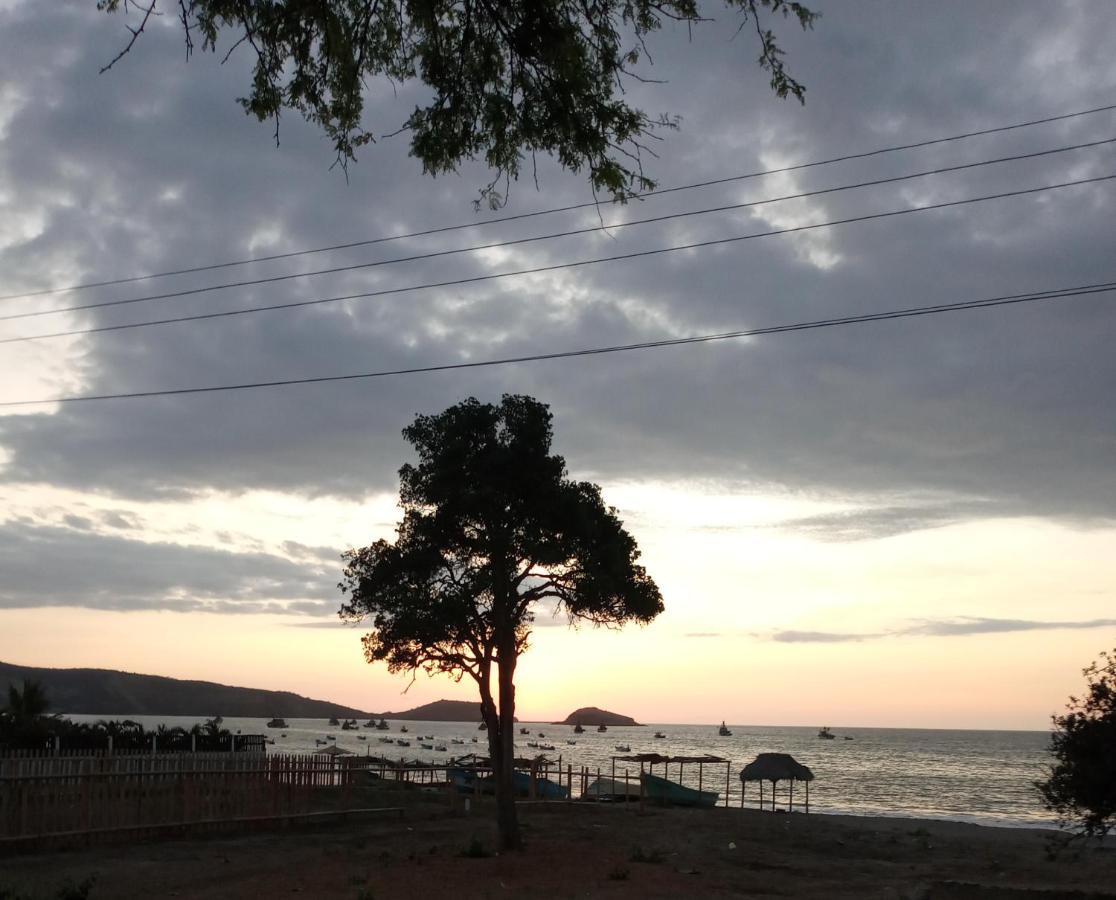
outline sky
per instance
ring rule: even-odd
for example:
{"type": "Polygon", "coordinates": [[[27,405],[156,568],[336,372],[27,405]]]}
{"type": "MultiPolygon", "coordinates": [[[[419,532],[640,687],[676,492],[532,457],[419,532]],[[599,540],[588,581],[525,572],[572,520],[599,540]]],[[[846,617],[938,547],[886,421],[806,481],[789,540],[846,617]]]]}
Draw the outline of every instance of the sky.
{"type": "MultiPolygon", "coordinates": [[[[652,722],[1043,729],[1082,683],[1081,669],[1116,641],[1116,294],[1098,293],[1059,300],[571,359],[232,392],[0,407],[0,660],[27,665],[101,667],[297,692],[378,712],[475,694],[469,682],[394,676],[363,661],[359,629],[339,623],[341,552],[393,536],[406,424],[465,399],[527,393],[549,404],[571,477],[596,481],[636,539],[667,608],[652,625],[602,632],[542,616],[517,673],[520,717],[548,719],[594,704],[652,722]]],[[[780,197],[1116,138],[1113,109],[1003,132],[501,224],[489,219],[593,201],[587,181],[542,158],[497,215],[472,206],[491,175],[478,163],[432,179],[392,133],[424,96],[420,86],[369,82],[364,125],[381,138],[342,173],[324,136],[290,113],[274,128],[245,115],[235,101],[249,86],[249,56],[186,55],[173,14],[154,21],[124,60],[97,74],[127,41],[126,18],[98,13],[94,4],[2,0],[0,21],[0,315],[62,311],[0,321],[0,402],[318,377],[478,361],[744,330],[1116,281],[1116,181],[1101,181],[947,207],[941,204],[1116,174],[1114,143],[788,200],[780,197]],[[467,279],[886,213],[897,215],[616,261],[262,313],[26,341],[17,338],[467,279]],[[382,238],[392,241],[172,277],[27,297],[33,292],[382,238]],[[327,274],[311,272],[574,230],[583,234],[327,274]],[[301,277],[86,310],[72,307],[283,276],[301,277]],[[627,222],[732,205],[735,209],[614,228],[627,222]],[[467,227],[424,237],[399,237],[449,224],[467,227]]],[[[647,82],[627,85],[633,104],[682,117],[645,164],[661,187],[683,186],[1084,111],[1116,103],[1116,9],[1103,2],[813,2],[823,16],[810,33],[776,23],[790,69],[807,87],[806,104],[776,99],[730,12],[692,29],[668,27],[651,39],[647,82]]]]}

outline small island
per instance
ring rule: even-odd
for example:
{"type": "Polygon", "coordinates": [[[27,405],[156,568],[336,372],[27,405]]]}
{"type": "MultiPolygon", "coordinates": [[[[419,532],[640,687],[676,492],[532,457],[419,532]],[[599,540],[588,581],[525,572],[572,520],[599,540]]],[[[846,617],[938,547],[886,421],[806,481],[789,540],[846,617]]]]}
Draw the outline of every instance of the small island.
{"type": "Polygon", "coordinates": [[[582,707],[571,713],[564,720],[551,723],[558,725],[570,725],[595,726],[599,725],[612,726],[643,726],[630,717],[622,715],[596,707],[582,707]]]}

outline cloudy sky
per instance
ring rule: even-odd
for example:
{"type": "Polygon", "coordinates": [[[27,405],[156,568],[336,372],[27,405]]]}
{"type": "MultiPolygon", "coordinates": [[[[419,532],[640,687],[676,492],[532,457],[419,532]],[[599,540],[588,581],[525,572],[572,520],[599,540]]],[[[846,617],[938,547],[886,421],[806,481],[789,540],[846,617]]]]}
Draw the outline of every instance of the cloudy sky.
{"type": "MultiPolygon", "coordinates": [[[[597,703],[650,721],[1042,728],[1081,682],[1080,669],[1116,641],[1116,298],[1109,292],[1053,301],[566,360],[221,393],[0,407],[0,660],[32,665],[105,667],[295,691],[377,711],[473,694],[468,684],[394,678],[363,663],[357,630],[336,623],[341,551],[392,535],[404,425],[465,398],[528,392],[552,405],[557,449],[576,477],[596,479],[638,540],[668,609],[651,627],[603,633],[542,619],[520,670],[520,714],[550,718],[597,703]]],[[[2,0],[0,10],[0,308],[0,324],[0,401],[9,402],[375,372],[720,333],[1116,281],[1116,181],[1100,181],[941,208],[940,204],[1116,175],[1116,112],[1108,110],[956,141],[675,192],[633,203],[492,223],[471,202],[490,175],[475,165],[449,177],[425,178],[400,137],[368,146],[345,178],[322,135],[289,114],[275,137],[234,103],[248,87],[249,56],[184,58],[181,32],[168,14],[107,74],[97,72],[126,42],[125,18],[98,14],[94,4],[2,0]],[[429,285],[902,211],[897,215],[648,256],[426,289],[429,285]],[[61,293],[17,295],[381,238],[400,238],[334,252],[61,293]],[[255,314],[105,331],[90,329],[369,292],[378,296],[255,314]],[[577,235],[384,265],[369,263],[581,229],[577,235]],[[831,188],[1050,150],[1061,152],[840,191],[831,188]],[[75,311],[71,307],[168,294],[177,296],[75,311]],[[399,236],[452,224],[469,227],[413,239],[399,236]],[[737,209],[661,220],[663,216],[734,205],[737,209]]],[[[693,30],[667,29],[651,43],[655,84],[629,86],[637,105],[683,116],[648,166],[663,187],[682,186],[1075,113],[1116,103],[1116,12],[1106,2],[817,3],[824,16],[812,33],[782,32],[791,68],[809,88],[805,106],[776,99],[729,15],[693,30]]],[[[513,185],[505,216],[592,201],[587,184],[541,159],[537,179],[513,185]]],[[[422,96],[421,88],[370,83],[366,127],[392,133],[422,96]]]]}

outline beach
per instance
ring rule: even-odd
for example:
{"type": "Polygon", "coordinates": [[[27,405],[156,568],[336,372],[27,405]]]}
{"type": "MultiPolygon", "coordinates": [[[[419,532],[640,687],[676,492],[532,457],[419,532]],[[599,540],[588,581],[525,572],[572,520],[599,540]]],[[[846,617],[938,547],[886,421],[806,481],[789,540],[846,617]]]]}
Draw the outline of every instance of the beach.
{"type": "MultiPolygon", "coordinates": [[[[438,797],[413,792],[390,800],[403,806],[402,815],[376,815],[269,830],[203,835],[47,851],[0,858],[0,886],[20,896],[55,897],[61,884],[96,878],[90,898],[174,897],[227,898],[300,895],[384,900],[388,898],[569,898],[788,897],[987,898],[1116,897],[1116,849],[1111,845],[1048,859],[1050,830],[993,827],[913,818],[771,813],[736,809],[693,810],[578,803],[525,804],[519,809],[526,847],[522,852],[497,854],[494,821],[487,803],[474,804],[470,813],[449,814],[438,797]]],[[[370,806],[388,799],[372,790],[364,798],[370,806]]]]}

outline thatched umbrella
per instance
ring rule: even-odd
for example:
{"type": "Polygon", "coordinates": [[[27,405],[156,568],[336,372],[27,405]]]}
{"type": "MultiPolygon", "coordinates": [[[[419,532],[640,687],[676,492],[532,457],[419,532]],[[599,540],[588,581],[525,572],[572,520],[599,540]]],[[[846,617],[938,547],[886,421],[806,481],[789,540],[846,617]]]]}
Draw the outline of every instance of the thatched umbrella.
{"type": "Polygon", "coordinates": [[[789,795],[788,810],[793,810],[793,794],[795,781],[803,781],[806,785],[806,812],[809,813],[809,782],[816,778],[808,767],[796,761],[791,755],[783,753],[761,753],[741,771],[740,776],[742,784],[741,807],[744,803],[744,790],[747,782],[756,781],[760,783],[760,808],[763,809],[763,781],[772,781],[772,810],[775,810],[775,783],[782,780],[789,780],[789,795]]]}
{"type": "Polygon", "coordinates": [[[321,755],[335,757],[346,755],[355,755],[353,751],[341,748],[335,745],[330,745],[320,750],[316,750],[314,755],[321,755]]]}

